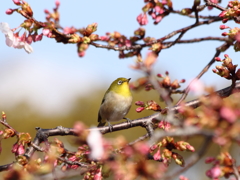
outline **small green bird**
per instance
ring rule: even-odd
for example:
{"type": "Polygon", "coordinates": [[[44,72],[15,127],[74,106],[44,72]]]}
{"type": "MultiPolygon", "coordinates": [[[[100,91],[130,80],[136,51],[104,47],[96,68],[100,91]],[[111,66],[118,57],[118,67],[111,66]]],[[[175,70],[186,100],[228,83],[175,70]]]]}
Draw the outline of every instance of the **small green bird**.
{"type": "Polygon", "coordinates": [[[128,112],[131,106],[132,102],[132,95],[129,86],[129,82],[131,78],[128,79],[124,78],[119,78],[112,82],[112,83],[106,92],[102,101],[98,114],[98,123],[99,121],[98,127],[100,127],[104,126],[107,121],[111,132],[112,130],[112,125],[109,123],[112,121],[120,121],[121,119],[125,119],[129,122],[131,123],[131,120],[125,117],[125,116],[128,112]]]}

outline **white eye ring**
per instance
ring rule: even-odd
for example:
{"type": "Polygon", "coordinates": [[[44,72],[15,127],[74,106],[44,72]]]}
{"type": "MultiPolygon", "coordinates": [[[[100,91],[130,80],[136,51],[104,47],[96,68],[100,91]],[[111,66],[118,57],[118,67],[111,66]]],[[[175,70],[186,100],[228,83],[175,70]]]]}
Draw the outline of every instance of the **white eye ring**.
{"type": "Polygon", "coordinates": [[[124,82],[121,80],[120,80],[118,81],[118,85],[120,85],[124,82]]]}

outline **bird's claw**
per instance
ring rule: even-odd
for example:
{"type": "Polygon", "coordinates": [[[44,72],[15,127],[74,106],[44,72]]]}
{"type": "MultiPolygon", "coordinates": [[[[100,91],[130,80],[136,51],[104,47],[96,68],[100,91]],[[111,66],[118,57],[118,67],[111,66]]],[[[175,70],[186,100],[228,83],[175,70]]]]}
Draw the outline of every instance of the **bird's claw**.
{"type": "Polygon", "coordinates": [[[128,118],[124,117],[124,119],[126,119],[128,123],[130,123],[131,128],[132,126],[132,120],[131,120],[128,118]]]}

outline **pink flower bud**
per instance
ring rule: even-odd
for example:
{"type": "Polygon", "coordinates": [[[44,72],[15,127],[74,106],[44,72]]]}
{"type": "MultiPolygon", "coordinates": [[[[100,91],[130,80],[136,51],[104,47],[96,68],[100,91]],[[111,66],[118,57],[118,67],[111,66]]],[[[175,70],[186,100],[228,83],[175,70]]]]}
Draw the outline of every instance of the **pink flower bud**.
{"type": "Polygon", "coordinates": [[[206,172],[206,175],[209,177],[214,179],[219,177],[221,174],[221,170],[219,166],[215,166],[217,167],[214,167],[206,172]]]}
{"type": "Polygon", "coordinates": [[[222,11],[218,16],[222,18],[226,15],[227,11],[222,11]]]}
{"type": "Polygon", "coordinates": [[[20,0],[13,0],[14,4],[18,5],[22,5],[21,4],[20,0]]]}
{"type": "Polygon", "coordinates": [[[49,14],[51,13],[46,9],[45,8],[44,13],[49,14]]]}
{"type": "Polygon", "coordinates": [[[21,144],[20,144],[17,151],[17,154],[20,155],[24,154],[25,150],[23,145],[21,144]]]}
{"type": "Polygon", "coordinates": [[[227,32],[223,32],[222,35],[223,36],[227,36],[229,34],[227,32]]]}
{"type": "Polygon", "coordinates": [[[233,6],[232,2],[231,1],[228,3],[228,7],[232,8],[233,6]]]}
{"type": "Polygon", "coordinates": [[[227,58],[229,57],[228,54],[224,54],[224,57],[227,58]]]}
{"type": "Polygon", "coordinates": [[[11,151],[13,152],[11,153],[16,153],[19,146],[18,143],[15,143],[13,146],[11,151]]]}
{"type": "Polygon", "coordinates": [[[58,0],[56,0],[55,3],[58,8],[60,4],[60,1],[58,0]]]}
{"type": "Polygon", "coordinates": [[[145,14],[140,14],[137,18],[138,23],[141,25],[146,25],[148,22],[147,15],[145,14]]]}
{"type": "Polygon", "coordinates": [[[140,113],[141,112],[146,108],[142,107],[138,107],[137,109],[136,107],[136,112],[140,113]]]}
{"type": "Polygon", "coordinates": [[[85,51],[82,51],[78,53],[79,58],[80,57],[84,57],[85,55],[85,51]]]}
{"type": "Polygon", "coordinates": [[[217,57],[215,57],[216,62],[217,61],[221,61],[221,58],[217,57]]]}
{"type": "Polygon", "coordinates": [[[183,79],[179,82],[181,83],[185,83],[186,81],[187,80],[183,79]]]}
{"type": "Polygon", "coordinates": [[[225,23],[230,19],[226,18],[221,21],[224,23],[225,23]]]}
{"type": "Polygon", "coordinates": [[[153,159],[156,160],[156,161],[161,159],[161,155],[160,150],[159,148],[156,153],[153,155],[153,159]]]}
{"type": "Polygon", "coordinates": [[[211,163],[216,159],[213,157],[208,157],[205,159],[205,163],[211,163]]]}
{"type": "Polygon", "coordinates": [[[142,101],[137,101],[136,100],[135,105],[140,106],[144,106],[146,104],[142,101]]]}
{"type": "Polygon", "coordinates": [[[15,11],[12,9],[7,9],[5,13],[9,15],[10,15],[15,11]]]}
{"type": "Polygon", "coordinates": [[[231,27],[224,25],[220,25],[220,28],[221,30],[226,29],[231,27]]]}
{"type": "Polygon", "coordinates": [[[157,76],[158,77],[162,78],[163,76],[162,75],[158,73],[157,76]]]}
{"type": "Polygon", "coordinates": [[[157,16],[154,23],[158,23],[162,20],[162,16],[157,16]]]}

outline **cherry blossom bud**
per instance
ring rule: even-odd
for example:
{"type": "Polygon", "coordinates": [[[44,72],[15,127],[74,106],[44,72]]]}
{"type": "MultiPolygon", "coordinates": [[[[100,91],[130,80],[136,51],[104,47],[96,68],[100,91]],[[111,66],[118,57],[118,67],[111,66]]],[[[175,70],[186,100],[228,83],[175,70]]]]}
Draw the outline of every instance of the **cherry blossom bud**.
{"type": "Polygon", "coordinates": [[[137,109],[136,107],[136,112],[140,113],[141,112],[146,108],[142,107],[138,107],[137,109]]]}
{"type": "Polygon", "coordinates": [[[224,23],[225,23],[230,19],[226,18],[221,21],[224,23]]]}
{"type": "Polygon", "coordinates": [[[21,155],[25,153],[25,150],[23,145],[21,144],[20,144],[17,151],[17,155],[21,155]]]}
{"type": "Polygon", "coordinates": [[[226,29],[231,27],[224,25],[220,25],[220,28],[221,30],[226,29]]]}
{"type": "Polygon", "coordinates": [[[154,23],[155,24],[159,23],[162,19],[164,17],[160,16],[157,16],[154,23]]]}
{"type": "Polygon", "coordinates": [[[9,15],[10,15],[15,11],[12,9],[7,9],[5,13],[9,15]]]}
{"type": "Polygon", "coordinates": [[[136,100],[135,105],[144,107],[145,103],[142,101],[137,101],[136,100]]]}
{"type": "Polygon", "coordinates": [[[45,9],[44,11],[46,14],[50,14],[49,10],[45,9]]]}
{"type": "Polygon", "coordinates": [[[80,57],[84,57],[85,55],[85,51],[82,51],[78,53],[79,58],[80,57]]]}
{"type": "Polygon", "coordinates": [[[13,0],[14,4],[18,5],[22,5],[21,4],[20,0],[13,0]]]}
{"type": "Polygon", "coordinates": [[[221,61],[221,59],[222,58],[218,57],[213,58],[217,61],[221,61]]]}
{"type": "Polygon", "coordinates": [[[159,148],[156,153],[153,155],[153,159],[157,161],[161,159],[161,155],[160,150],[159,148]]]}
{"type": "Polygon", "coordinates": [[[224,57],[227,58],[230,56],[228,54],[224,54],[224,57]]]}
{"type": "Polygon", "coordinates": [[[157,77],[162,78],[163,76],[161,74],[157,74],[157,77]]]}
{"type": "Polygon", "coordinates": [[[186,81],[187,80],[184,79],[180,80],[180,83],[185,83],[186,81]]]}
{"type": "Polygon", "coordinates": [[[140,25],[146,25],[148,23],[148,19],[146,14],[139,14],[141,15],[137,16],[137,20],[140,25]]]}
{"type": "Polygon", "coordinates": [[[60,4],[60,2],[61,1],[57,0],[55,2],[56,7],[58,8],[60,4]]]}
{"type": "Polygon", "coordinates": [[[16,153],[19,146],[18,143],[15,143],[12,148],[11,152],[14,153],[16,153]]]}
{"type": "Polygon", "coordinates": [[[195,148],[189,144],[187,145],[186,146],[187,150],[193,152],[195,152],[195,148]]]}
{"type": "Polygon", "coordinates": [[[218,16],[222,18],[226,15],[227,11],[222,11],[218,16]]]}
{"type": "Polygon", "coordinates": [[[205,163],[211,163],[216,160],[215,159],[214,157],[208,157],[205,159],[205,163]]]}
{"type": "Polygon", "coordinates": [[[227,32],[223,32],[222,35],[223,36],[228,36],[228,33],[227,32]]]}
{"type": "Polygon", "coordinates": [[[219,166],[216,166],[212,168],[206,172],[206,175],[211,178],[216,179],[220,176],[222,171],[221,170],[219,166]]]}

